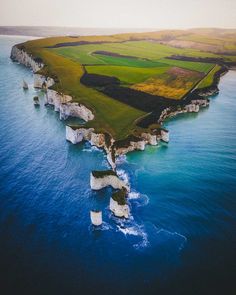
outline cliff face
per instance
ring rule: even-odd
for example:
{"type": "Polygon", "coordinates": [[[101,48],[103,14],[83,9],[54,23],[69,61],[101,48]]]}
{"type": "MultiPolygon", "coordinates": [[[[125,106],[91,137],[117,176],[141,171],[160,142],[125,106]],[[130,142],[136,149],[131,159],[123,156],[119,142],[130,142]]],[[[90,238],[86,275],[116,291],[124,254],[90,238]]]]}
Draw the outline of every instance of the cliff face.
{"type": "Polygon", "coordinates": [[[78,103],[72,102],[72,97],[68,95],[58,93],[57,91],[50,89],[48,89],[46,95],[46,104],[54,105],[54,110],[59,112],[60,114],[60,119],[66,119],[70,116],[73,117],[77,117],[81,118],[85,121],[93,120],[94,119],[94,115],[93,114],[89,109],[82,105],[78,103]]]}
{"type": "Polygon", "coordinates": [[[173,117],[179,114],[184,113],[196,113],[200,111],[200,108],[209,106],[209,100],[207,99],[202,98],[202,99],[191,100],[191,102],[187,104],[182,107],[178,106],[179,107],[171,107],[167,108],[162,112],[158,122],[161,123],[167,118],[169,117],[173,117]]]}
{"type": "Polygon", "coordinates": [[[155,135],[148,133],[142,133],[141,136],[147,143],[148,144],[153,145],[157,145],[159,141],[159,139],[157,135],[155,135]]]}
{"type": "Polygon", "coordinates": [[[90,129],[84,128],[74,129],[69,126],[66,126],[66,139],[71,142],[71,143],[76,144],[83,141],[83,140],[90,141],[91,137],[91,135],[94,130],[93,128],[88,128],[90,129]]]}
{"type": "Polygon", "coordinates": [[[49,77],[45,77],[42,75],[35,73],[43,68],[44,64],[35,61],[28,53],[23,50],[19,49],[17,46],[13,46],[11,53],[12,60],[17,61],[26,66],[31,68],[34,73],[34,87],[44,89],[46,90],[46,104],[54,105],[54,110],[60,112],[60,119],[67,119],[69,116],[82,118],[86,122],[94,119],[93,113],[87,108],[85,106],[78,103],[72,102],[72,97],[68,95],[58,93],[55,90],[49,89],[55,83],[53,79],[49,77]]]}
{"type": "Polygon", "coordinates": [[[11,59],[15,61],[17,61],[22,64],[28,67],[29,67],[35,72],[39,71],[44,65],[43,63],[39,63],[34,60],[32,56],[31,56],[23,50],[19,49],[16,45],[12,47],[11,55],[11,59]]]}
{"type": "Polygon", "coordinates": [[[49,77],[47,77],[47,78],[42,75],[38,74],[34,74],[34,87],[36,88],[40,88],[47,89],[52,86],[53,86],[54,82],[55,83],[53,79],[49,77]]]}
{"type": "Polygon", "coordinates": [[[111,138],[109,147],[106,142],[105,135],[101,133],[96,133],[93,128],[82,128],[74,129],[70,126],[66,126],[66,139],[74,144],[84,141],[89,141],[91,145],[97,146],[99,148],[103,148],[107,155],[107,159],[109,163],[114,170],[116,166],[115,161],[115,156],[123,155],[129,152],[136,150],[141,150],[141,151],[145,149],[146,144],[151,144],[156,145],[163,136],[153,135],[144,132],[138,141],[130,141],[128,145],[118,148],[114,146],[115,141],[111,138]]]}
{"type": "Polygon", "coordinates": [[[140,138],[140,141],[130,141],[129,145],[124,147],[120,147],[115,149],[115,154],[116,156],[123,155],[127,153],[135,150],[139,150],[143,151],[145,148],[146,142],[145,140],[140,138]]]}

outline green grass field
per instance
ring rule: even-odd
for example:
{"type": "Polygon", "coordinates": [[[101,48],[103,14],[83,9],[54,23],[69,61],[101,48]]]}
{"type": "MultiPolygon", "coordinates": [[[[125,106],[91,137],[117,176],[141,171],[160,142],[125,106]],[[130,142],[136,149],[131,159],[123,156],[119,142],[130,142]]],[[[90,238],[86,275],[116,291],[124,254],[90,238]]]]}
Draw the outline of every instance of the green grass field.
{"type": "Polygon", "coordinates": [[[86,66],[86,69],[88,73],[93,74],[98,74],[107,76],[116,77],[123,83],[128,84],[133,84],[142,82],[146,80],[151,77],[156,76],[165,72],[171,67],[167,65],[162,67],[152,68],[140,68],[136,67],[118,66],[104,65],[106,66],[86,66]]]}
{"type": "Polygon", "coordinates": [[[211,69],[215,66],[214,64],[206,63],[196,62],[192,62],[176,60],[169,59],[163,58],[165,59],[161,59],[160,61],[169,65],[175,66],[187,69],[204,73],[208,73],[210,69],[211,69]]]}
{"type": "Polygon", "coordinates": [[[116,57],[112,56],[100,55],[98,54],[94,54],[92,55],[98,58],[106,64],[109,65],[125,66],[132,67],[145,68],[158,67],[162,67],[166,65],[158,61],[154,61],[137,58],[116,57]]]}
{"type": "Polygon", "coordinates": [[[93,54],[93,52],[98,51],[109,51],[114,53],[148,59],[154,62],[160,62],[160,59],[173,55],[177,54],[185,56],[196,57],[220,57],[212,53],[201,52],[200,50],[188,49],[182,49],[160,44],[146,41],[127,41],[129,42],[118,43],[96,44],[83,45],[71,47],[64,47],[52,49],[54,52],[65,57],[70,58],[82,64],[90,65],[99,64],[107,64],[112,61],[107,55],[106,57],[102,56],[93,54]]]}
{"type": "MultiPolygon", "coordinates": [[[[171,37],[180,39],[185,37],[190,41],[196,41],[215,45],[216,37],[211,37],[212,31],[191,32],[188,39],[186,31],[177,30],[147,33],[127,34],[122,34],[106,36],[54,37],[29,41],[20,45],[29,53],[36,57],[41,58],[46,66],[40,72],[45,75],[56,78],[57,82],[53,87],[56,91],[71,95],[74,101],[84,104],[94,112],[95,120],[89,122],[87,126],[95,127],[99,131],[108,132],[116,139],[121,139],[132,133],[137,127],[135,122],[146,113],[112,98],[93,88],[87,87],[79,82],[84,73],[84,67],[89,73],[119,78],[122,84],[128,87],[137,87],[143,91],[156,95],[163,93],[174,99],[180,99],[185,91],[192,88],[197,79],[202,80],[197,87],[202,88],[211,85],[215,73],[221,68],[217,65],[205,63],[171,60],[165,58],[174,55],[180,55],[192,57],[220,57],[227,61],[236,60],[236,55],[218,55],[214,52],[206,52],[204,48],[196,49],[186,47],[180,48],[162,44],[162,40],[171,37]],[[68,43],[65,47],[48,48],[57,44],[68,42],[81,42],[103,42],[72,46],[68,43]],[[137,57],[135,58],[111,56],[93,53],[97,51],[106,51],[123,55],[137,57]],[[207,77],[201,77],[208,72],[207,77]]],[[[231,35],[224,37],[225,51],[227,46],[231,51],[234,47],[231,35]]]]}

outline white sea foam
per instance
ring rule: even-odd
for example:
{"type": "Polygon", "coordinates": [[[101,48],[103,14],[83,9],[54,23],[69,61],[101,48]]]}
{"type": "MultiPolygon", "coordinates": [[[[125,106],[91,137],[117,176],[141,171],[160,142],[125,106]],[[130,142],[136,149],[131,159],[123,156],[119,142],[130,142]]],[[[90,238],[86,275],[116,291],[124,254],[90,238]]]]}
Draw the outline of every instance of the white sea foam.
{"type": "Polygon", "coordinates": [[[118,171],[117,169],[117,175],[126,183],[124,184],[129,184],[129,176],[128,175],[123,169],[119,169],[118,171]]]}
{"type": "Polygon", "coordinates": [[[116,164],[119,165],[127,162],[127,158],[126,155],[121,155],[117,157],[116,160],[116,164]]]}
{"type": "Polygon", "coordinates": [[[89,225],[89,229],[91,232],[96,231],[102,231],[111,230],[112,228],[113,227],[109,224],[105,222],[104,221],[101,225],[97,226],[95,226],[91,224],[89,225]]]}
{"type": "Polygon", "coordinates": [[[131,235],[138,236],[139,234],[138,230],[134,227],[122,227],[118,225],[117,228],[118,226],[119,232],[120,230],[123,234],[127,235],[131,235]]]}
{"type": "Polygon", "coordinates": [[[172,238],[176,238],[180,239],[180,242],[178,248],[180,252],[184,247],[187,241],[187,238],[183,235],[177,232],[172,232],[162,228],[156,231],[157,235],[163,233],[166,235],[168,236],[166,237],[172,238]]]}
{"type": "Polygon", "coordinates": [[[117,231],[121,232],[122,233],[128,238],[129,236],[133,236],[140,239],[139,241],[134,243],[132,246],[136,249],[138,250],[139,249],[149,246],[148,236],[145,230],[143,225],[140,225],[135,222],[134,219],[130,219],[128,220],[121,220],[117,221],[117,231]]]}
{"type": "Polygon", "coordinates": [[[128,199],[132,205],[132,203],[134,204],[138,207],[142,206],[146,206],[149,202],[149,199],[147,195],[143,194],[140,193],[135,191],[131,191],[128,195],[128,199]]]}
{"type": "Polygon", "coordinates": [[[139,192],[132,191],[128,194],[128,198],[131,200],[135,199],[139,199],[141,195],[139,192]]]}
{"type": "Polygon", "coordinates": [[[108,168],[106,169],[110,169],[110,166],[106,159],[105,158],[102,162],[102,166],[108,168]]]}
{"type": "Polygon", "coordinates": [[[93,146],[89,145],[91,146],[85,145],[84,149],[81,151],[85,152],[89,152],[100,151],[100,149],[95,146],[93,146]]]}

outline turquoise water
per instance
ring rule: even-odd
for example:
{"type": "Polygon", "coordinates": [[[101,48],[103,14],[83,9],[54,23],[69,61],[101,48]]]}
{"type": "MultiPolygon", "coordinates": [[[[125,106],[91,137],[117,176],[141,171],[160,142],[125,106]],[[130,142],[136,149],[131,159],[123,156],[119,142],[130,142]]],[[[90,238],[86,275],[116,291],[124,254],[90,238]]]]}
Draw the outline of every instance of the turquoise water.
{"type": "Polygon", "coordinates": [[[12,62],[9,58],[11,46],[25,40],[24,38],[8,37],[0,37],[0,101],[1,105],[0,154],[0,275],[2,294],[166,294],[233,294],[235,261],[236,227],[236,72],[231,71],[220,80],[220,95],[212,97],[210,107],[197,114],[181,115],[164,123],[170,131],[171,140],[168,145],[163,144],[157,147],[149,147],[143,152],[133,152],[119,159],[118,173],[131,183],[130,205],[132,216],[128,222],[114,218],[108,210],[109,198],[112,190],[108,189],[93,193],[89,187],[89,174],[92,169],[106,169],[108,166],[103,152],[87,144],[72,145],[65,140],[65,123],[61,121],[52,108],[44,108],[42,93],[33,89],[33,74],[23,66],[12,62]],[[98,208],[103,209],[104,223],[102,230],[95,230],[90,226],[89,209],[98,208]],[[34,108],[33,99],[34,95],[40,95],[41,108],[34,108]],[[30,90],[24,92],[21,86],[22,78],[29,82],[30,90]]]}

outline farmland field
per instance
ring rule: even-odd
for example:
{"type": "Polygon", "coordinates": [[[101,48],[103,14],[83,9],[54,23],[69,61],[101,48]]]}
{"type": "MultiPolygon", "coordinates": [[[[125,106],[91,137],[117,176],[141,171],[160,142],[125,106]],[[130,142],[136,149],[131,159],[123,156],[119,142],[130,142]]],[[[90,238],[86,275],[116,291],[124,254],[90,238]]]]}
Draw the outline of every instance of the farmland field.
{"type": "Polygon", "coordinates": [[[201,73],[179,68],[177,67],[172,67],[166,72],[155,77],[149,79],[143,83],[136,84],[131,88],[141,91],[154,95],[158,95],[166,97],[172,99],[181,99],[203,76],[201,73]]]}
{"type": "Polygon", "coordinates": [[[146,33],[122,34],[107,36],[56,37],[29,41],[19,45],[22,48],[35,57],[42,59],[46,66],[39,71],[42,75],[53,77],[56,82],[53,88],[58,91],[72,96],[73,100],[83,104],[92,110],[96,119],[86,124],[101,131],[107,131],[116,139],[121,139],[132,133],[137,128],[136,121],[151,111],[159,113],[166,106],[180,102],[197,84],[199,89],[204,89],[212,84],[215,76],[224,64],[236,61],[236,55],[232,51],[235,47],[232,37],[232,32],[229,34],[220,32],[220,37],[215,35],[215,31],[194,30],[184,31],[165,31],[146,33]]]}

